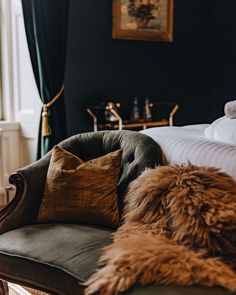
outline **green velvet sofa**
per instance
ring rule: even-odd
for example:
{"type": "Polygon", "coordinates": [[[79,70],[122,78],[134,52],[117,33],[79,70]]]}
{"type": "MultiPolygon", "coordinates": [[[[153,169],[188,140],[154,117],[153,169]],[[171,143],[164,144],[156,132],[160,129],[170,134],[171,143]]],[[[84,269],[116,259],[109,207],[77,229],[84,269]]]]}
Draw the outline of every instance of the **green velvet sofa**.
{"type": "MultiPolygon", "coordinates": [[[[9,292],[5,281],[15,283],[57,295],[70,295],[83,294],[84,288],[82,284],[94,271],[101,252],[101,248],[110,243],[113,230],[106,228],[77,224],[37,224],[37,215],[44,190],[44,186],[51,155],[50,151],[46,156],[34,163],[19,170],[10,177],[10,183],[14,184],[17,189],[15,197],[0,213],[0,295],[5,295],[9,292]]],[[[91,133],[86,133],[73,136],[60,143],[63,148],[85,160],[91,159],[121,148],[123,150],[121,176],[118,185],[119,209],[122,213],[124,196],[130,182],[138,176],[147,167],[154,167],[162,162],[160,147],[149,137],[141,133],[130,131],[100,131],[91,133]]],[[[142,288],[138,284],[124,294],[147,295],[155,294],[170,295],[197,295],[225,295],[230,293],[220,288],[204,288],[199,286],[187,287],[150,285],[142,288]]]]}

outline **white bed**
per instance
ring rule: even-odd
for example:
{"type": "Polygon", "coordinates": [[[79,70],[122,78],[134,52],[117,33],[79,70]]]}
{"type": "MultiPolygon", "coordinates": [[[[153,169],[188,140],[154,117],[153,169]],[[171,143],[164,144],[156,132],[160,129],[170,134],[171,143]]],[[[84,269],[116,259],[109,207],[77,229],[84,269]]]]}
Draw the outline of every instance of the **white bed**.
{"type": "Polygon", "coordinates": [[[178,164],[190,162],[193,164],[201,166],[213,166],[218,168],[232,176],[236,181],[236,146],[209,139],[204,134],[205,129],[210,125],[208,124],[201,124],[199,125],[192,125],[181,127],[159,127],[151,128],[141,131],[143,133],[153,138],[160,146],[162,150],[164,159],[166,163],[174,163],[178,164]]]}

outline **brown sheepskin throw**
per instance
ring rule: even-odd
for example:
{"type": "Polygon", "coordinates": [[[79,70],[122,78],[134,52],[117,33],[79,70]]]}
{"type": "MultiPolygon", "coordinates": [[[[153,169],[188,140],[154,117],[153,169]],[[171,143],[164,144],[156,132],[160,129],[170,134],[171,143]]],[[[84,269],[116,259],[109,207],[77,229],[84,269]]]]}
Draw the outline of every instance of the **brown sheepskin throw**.
{"type": "Polygon", "coordinates": [[[130,184],[126,200],[124,223],[114,235],[114,239],[112,244],[104,248],[103,254],[100,260],[102,267],[86,281],[85,295],[96,293],[106,295],[116,294],[124,291],[131,287],[136,282],[144,286],[151,283],[164,284],[176,284],[186,286],[197,284],[208,286],[218,285],[235,292],[236,290],[236,184],[231,177],[215,168],[200,167],[189,165],[171,165],[148,170],[130,184]]]}

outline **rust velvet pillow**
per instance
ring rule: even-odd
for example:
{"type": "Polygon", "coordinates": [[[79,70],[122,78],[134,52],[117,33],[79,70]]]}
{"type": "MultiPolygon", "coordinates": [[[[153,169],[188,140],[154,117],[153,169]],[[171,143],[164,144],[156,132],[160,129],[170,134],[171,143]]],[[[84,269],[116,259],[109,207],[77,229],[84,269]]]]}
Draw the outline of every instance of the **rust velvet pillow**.
{"type": "Polygon", "coordinates": [[[117,187],[120,171],[120,167],[122,154],[121,150],[115,151],[101,157],[85,162],[78,157],[59,147],[60,146],[54,146],[47,175],[44,194],[39,211],[38,218],[38,222],[42,223],[49,222],[68,222],[90,224],[111,227],[116,227],[119,222],[117,187]]]}

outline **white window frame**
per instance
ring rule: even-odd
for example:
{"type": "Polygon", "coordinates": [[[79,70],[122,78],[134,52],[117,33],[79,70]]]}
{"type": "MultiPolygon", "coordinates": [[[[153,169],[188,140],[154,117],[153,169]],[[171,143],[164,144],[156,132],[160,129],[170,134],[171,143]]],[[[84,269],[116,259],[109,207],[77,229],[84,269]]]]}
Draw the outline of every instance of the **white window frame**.
{"type": "Polygon", "coordinates": [[[7,0],[0,0],[0,46],[1,46],[0,51],[1,77],[1,120],[14,121],[14,103],[12,89],[12,71],[11,46],[12,42],[11,37],[11,20],[10,7],[11,1],[7,0]]]}
{"type": "Polygon", "coordinates": [[[24,166],[30,163],[36,159],[39,120],[42,106],[35,80],[31,63],[24,26],[22,4],[21,0],[0,0],[0,60],[1,64],[0,71],[0,75],[2,90],[1,96],[2,100],[2,118],[0,118],[0,128],[2,123],[7,121],[10,124],[14,124],[18,122],[20,129],[19,135],[20,137],[19,151],[20,155],[20,166],[24,166]]]}
{"type": "MultiPolygon", "coordinates": [[[[2,107],[2,71],[1,68],[2,70],[1,65],[1,60],[0,62],[0,120],[4,119],[3,118],[2,107]]],[[[1,54],[1,50],[0,52],[1,54]]]]}

